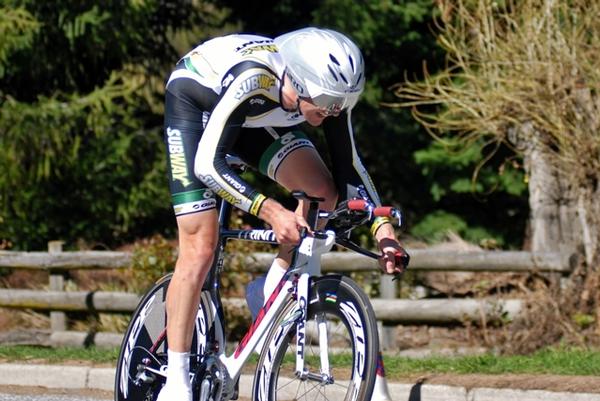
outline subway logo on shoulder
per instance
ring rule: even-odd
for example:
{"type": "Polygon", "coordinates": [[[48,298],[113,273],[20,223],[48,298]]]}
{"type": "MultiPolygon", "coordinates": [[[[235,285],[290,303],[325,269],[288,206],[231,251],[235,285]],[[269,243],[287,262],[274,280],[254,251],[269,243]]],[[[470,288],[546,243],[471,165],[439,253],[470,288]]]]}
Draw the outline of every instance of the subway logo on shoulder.
{"type": "Polygon", "coordinates": [[[234,96],[237,99],[241,99],[245,95],[253,91],[260,89],[269,89],[275,85],[275,78],[271,76],[264,74],[257,74],[243,81],[238,88],[234,96]]]}

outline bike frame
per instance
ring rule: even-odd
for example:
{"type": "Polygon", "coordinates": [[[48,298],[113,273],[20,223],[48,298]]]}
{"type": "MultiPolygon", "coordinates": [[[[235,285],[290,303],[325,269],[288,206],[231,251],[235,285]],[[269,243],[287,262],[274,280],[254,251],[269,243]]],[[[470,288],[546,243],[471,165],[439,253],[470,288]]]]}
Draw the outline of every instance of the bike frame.
{"type": "MultiPolygon", "coordinates": [[[[343,202],[332,212],[320,211],[318,205],[323,199],[312,197],[300,191],[292,191],[294,198],[310,202],[306,219],[312,232],[308,236],[305,229],[301,233],[302,241],[293,250],[291,263],[273,292],[260,309],[256,319],[230,355],[226,354],[225,316],[220,294],[220,278],[223,268],[226,243],[231,239],[277,244],[275,233],[271,230],[251,229],[247,230],[229,229],[232,205],[220,199],[218,214],[218,240],[213,263],[201,291],[201,299],[195,319],[195,344],[191,356],[196,363],[190,373],[190,380],[200,386],[200,401],[208,401],[213,391],[224,399],[236,395],[236,385],[243,367],[255,349],[260,348],[262,366],[258,391],[262,394],[269,386],[272,365],[281,361],[274,358],[283,343],[295,334],[295,375],[300,379],[318,382],[322,385],[334,384],[328,353],[328,320],[324,317],[328,312],[321,304],[337,299],[335,291],[329,289],[344,281],[337,276],[325,278],[321,273],[321,257],[336,244],[375,259],[380,256],[357,245],[349,239],[353,228],[379,216],[400,217],[399,211],[391,207],[377,207],[367,200],[355,198],[343,202]],[[305,368],[305,354],[307,338],[307,324],[314,321],[319,345],[319,373],[313,373],[305,368]],[[316,230],[319,219],[327,219],[335,231],[316,230]],[[308,321],[309,304],[316,302],[315,315],[308,321]],[[268,345],[263,345],[267,333],[271,333],[268,345]],[[295,324],[295,333],[288,329],[290,324],[295,324]]],[[[144,300],[144,309],[136,311],[137,320],[130,325],[128,338],[121,353],[122,369],[119,382],[126,399],[130,379],[138,386],[153,383],[157,376],[168,377],[164,356],[153,355],[161,347],[168,349],[166,327],[152,335],[153,342],[139,347],[147,354],[138,363],[135,378],[130,375],[131,347],[137,344],[137,328],[144,320],[144,310],[153,304],[156,293],[152,292],[152,297],[144,300]],[[158,363],[158,368],[150,367],[154,363],[158,363]]],[[[351,294],[348,302],[340,302],[338,306],[348,329],[354,333],[353,350],[354,355],[353,378],[355,392],[360,386],[365,358],[364,326],[370,334],[376,336],[371,309],[361,306],[357,309],[352,300],[357,298],[351,294]],[[366,326],[360,324],[359,309],[372,318],[366,326]]],[[[168,274],[151,291],[165,290],[170,279],[168,274]]],[[[242,171],[244,166],[240,159],[228,158],[227,163],[242,171]]],[[[408,255],[396,254],[396,264],[406,266],[409,260],[408,255]]],[[[358,289],[362,305],[368,302],[358,289]]],[[[357,287],[351,280],[344,285],[357,287]]],[[[160,307],[164,309],[164,292],[160,307]]],[[[370,353],[375,352],[370,346],[370,353]]]]}
{"type": "MultiPolygon", "coordinates": [[[[297,326],[297,335],[296,374],[299,378],[305,376],[304,366],[305,332],[311,277],[321,276],[321,255],[330,251],[335,243],[335,232],[328,231],[323,235],[305,237],[295,251],[290,266],[276,288],[258,314],[256,319],[250,327],[231,355],[227,356],[225,352],[225,343],[219,344],[217,355],[219,359],[226,368],[230,377],[236,380],[241,373],[242,368],[255,348],[273,325],[275,320],[285,305],[289,293],[292,293],[297,303],[289,318],[290,323],[300,320],[297,326]]],[[[272,230],[232,230],[227,227],[232,206],[225,202],[221,202],[219,213],[219,219],[221,226],[220,234],[219,253],[215,267],[207,281],[210,285],[212,311],[208,314],[223,316],[219,290],[219,275],[223,267],[223,252],[227,239],[249,240],[276,244],[275,235],[272,230]]],[[[330,377],[328,356],[324,346],[320,356],[324,371],[320,373],[326,378],[330,377]]],[[[325,344],[327,336],[324,324],[318,324],[319,336],[325,344]]],[[[217,335],[217,341],[224,342],[224,335],[217,335]]]]}
{"type": "MultiPolygon", "coordinates": [[[[200,354],[209,354],[218,359],[230,380],[224,382],[228,386],[223,390],[230,395],[244,366],[251,354],[275,323],[275,319],[282,311],[290,293],[297,304],[281,323],[282,328],[287,324],[296,323],[296,360],[295,373],[298,378],[320,381],[324,383],[332,381],[327,346],[327,329],[325,321],[316,316],[320,347],[320,374],[309,373],[304,370],[307,309],[310,298],[311,278],[321,276],[321,256],[331,250],[334,244],[342,246],[372,258],[378,258],[377,254],[362,248],[345,238],[337,236],[334,231],[317,231],[311,236],[305,236],[298,247],[294,250],[290,266],[258,314],[254,321],[231,355],[226,355],[225,330],[221,323],[225,321],[223,307],[220,294],[220,275],[223,270],[225,244],[231,239],[277,244],[274,232],[270,230],[255,229],[245,230],[230,229],[228,224],[232,206],[224,201],[220,201],[218,218],[219,224],[219,239],[214,261],[202,290],[202,298],[196,318],[199,325],[197,333],[199,343],[200,354]],[[208,306],[208,310],[203,310],[203,306],[208,306]],[[212,343],[206,343],[209,338],[212,343]]],[[[318,202],[311,201],[309,220],[314,228],[318,218],[327,218],[331,214],[318,212],[318,202]]],[[[147,367],[148,371],[166,378],[166,366],[162,366],[159,370],[147,367]]],[[[153,352],[166,338],[166,327],[150,351],[153,352]]],[[[352,310],[341,311],[351,319],[353,314],[352,310]]],[[[197,372],[189,372],[193,376],[197,372]]]]}

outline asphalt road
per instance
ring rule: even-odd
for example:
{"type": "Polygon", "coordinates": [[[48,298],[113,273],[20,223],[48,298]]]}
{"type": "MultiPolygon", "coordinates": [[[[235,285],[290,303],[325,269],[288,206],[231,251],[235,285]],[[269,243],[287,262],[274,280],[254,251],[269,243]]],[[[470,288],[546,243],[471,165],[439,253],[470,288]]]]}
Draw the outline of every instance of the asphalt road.
{"type": "MultiPolygon", "coordinates": [[[[100,390],[80,389],[51,389],[43,387],[25,386],[0,386],[0,401],[114,401],[112,392],[100,390]]],[[[237,401],[252,401],[247,397],[240,397],[237,401]]]]}
{"type": "MultiPolygon", "coordinates": [[[[0,401],[113,401],[114,368],[95,368],[87,366],[73,366],[39,365],[28,363],[0,363],[0,401]]],[[[495,388],[485,387],[485,383],[480,383],[482,387],[443,384],[415,383],[388,383],[389,392],[393,401],[506,401],[510,400],[529,401],[600,401],[600,393],[571,392],[567,389],[559,391],[533,390],[523,390],[509,386],[505,388],[495,388]]],[[[242,375],[240,386],[241,394],[247,397],[251,389],[252,375],[242,375]]],[[[589,377],[590,383],[599,379],[595,377],[589,377]]],[[[248,397],[239,401],[251,401],[248,397]]]]}
{"type": "Polygon", "coordinates": [[[98,401],[98,398],[94,398],[74,396],[58,395],[45,396],[41,395],[26,395],[18,394],[0,393],[0,399],[4,401],[98,401]]]}

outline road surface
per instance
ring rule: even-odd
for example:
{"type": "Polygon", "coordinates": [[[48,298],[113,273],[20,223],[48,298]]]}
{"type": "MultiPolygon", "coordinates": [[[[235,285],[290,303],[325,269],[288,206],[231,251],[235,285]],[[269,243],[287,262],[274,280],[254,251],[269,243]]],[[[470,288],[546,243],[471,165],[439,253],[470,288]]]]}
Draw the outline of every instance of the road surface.
{"type": "Polygon", "coordinates": [[[95,390],[76,390],[50,389],[39,387],[11,386],[0,386],[0,400],[5,401],[113,401],[113,396],[111,392],[95,390]]]}

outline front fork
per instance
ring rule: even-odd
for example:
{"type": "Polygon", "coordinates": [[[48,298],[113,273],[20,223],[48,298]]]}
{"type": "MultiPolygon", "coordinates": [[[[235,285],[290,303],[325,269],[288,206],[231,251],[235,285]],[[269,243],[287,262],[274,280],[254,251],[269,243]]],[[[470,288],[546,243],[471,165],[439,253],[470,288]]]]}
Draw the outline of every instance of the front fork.
{"type": "Polygon", "coordinates": [[[327,323],[323,313],[319,313],[316,317],[319,343],[320,357],[320,374],[316,374],[308,371],[305,367],[306,333],[306,325],[308,317],[308,302],[310,294],[310,277],[308,273],[302,273],[297,281],[296,294],[297,298],[299,319],[297,320],[296,331],[296,369],[295,373],[297,377],[303,380],[313,380],[322,382],[324,384],[334,382],[331,376],[328,351],[328,340],[327,323]]]}
{"type": "Polygon", "coordinates": [[[300,316],[296,328],[297,331],[296,336],[296,375],[301,378],[305,377],[307,373],[304,368],[306,339],[306,325],[308,314],[308,307],[309,285],[310,278],[308,273],[302,273],[299,278],[297,284],[297,296],[298,308],[300,316]]]}

